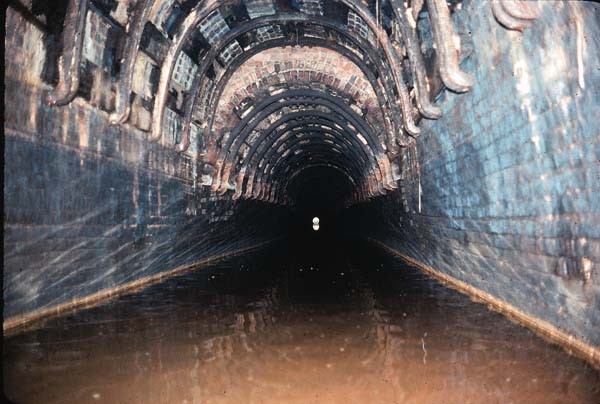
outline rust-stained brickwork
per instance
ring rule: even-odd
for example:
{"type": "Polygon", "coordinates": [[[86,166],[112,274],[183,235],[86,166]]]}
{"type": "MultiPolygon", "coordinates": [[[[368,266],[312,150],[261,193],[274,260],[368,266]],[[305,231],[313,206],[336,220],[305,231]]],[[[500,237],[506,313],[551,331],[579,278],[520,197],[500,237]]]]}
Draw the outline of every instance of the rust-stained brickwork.
{"type": "Polygon", "coordinates": [[[600,75],[598,71],[600,42],[599,6],[591,3],[546,4],[540,22],[522,33],[507,31],[492,22],[490,9],[477,2],[471,2],[461,16],[462,24],[471,27],[476,57],[465,64],[465,69],[474,72],[478,83],[469,94],[458,96],[448,92],[438,101],[444,112],[442,120],[424,122],[422,135],[411,147],[404,149],[401,158],[402,178],[399,192],[367,206],[363,217],[371,223],[387,221],[389,225],[374,232],[376,238],[417,260],[477,287],[596,346],[600,345],[600,130],[598,126],[600,75]]]}
{"type": "Polygon", "coordinates": [[[217,132],[227,133],[239,120],[239,114],[243,113],[243,105],[252,100],[273,92],[302,86],[334,91],[347,97],[353,104],[359,114],[365,114],[375,128],[383,128],[383,115],[377,102],[377,98],[371,85],[364,76],[363,72],[349,60],[342,55],[329,49],[313,47],[313,48],[288,47],[271,49],[257,54],[237,69],[235,76],[229,80],[220,98],[213,128],[217,132]]]}
{"type": "MultiPolygon", "coordinates": [[[[49,107],[43,100],[52,87],[40,79],[48,46],[47,35],[9,8],[7,16],[4,141],[6,162],[4,173],[4,315],[6,319],[81,298],[144,277],[205,258],[252,246],[277,236],[255,231],[246,224],[248,220],[259,220],[267,225],[274,214],[273,209],[262,219],[260,206],[234,203],[229,195],[219,196],[200,186],[196,148],[182,155],[166,145],[148,143],[148,135],[133,125],[114,126],[109,123],[107,111],[80,96],[65,107],[49,107]]],[[[105,93],[108,88],[100,88],[91,92],[105,93]]]]}
{"type": "Polygon", "coordinates": [[[375,238],[399,252],[505,302],[531,318],[542,320],[584,343],[600,347],[600,286],[599,128],[599,7],[589,2],[422,0],[368,2],[356,0],[154,1],[65,0],[54,6],[35,0],[12,2],[6,16],[5,99],[5,316],[23,315],[79,298],[210,256],[262,243],[286,234],[285,219],[297,209],[303,194],[297,184],[310,184],[314,178],[337,179],[330,187],[341,192],[334,209],[346,208],[350,233],[375,238]]]}

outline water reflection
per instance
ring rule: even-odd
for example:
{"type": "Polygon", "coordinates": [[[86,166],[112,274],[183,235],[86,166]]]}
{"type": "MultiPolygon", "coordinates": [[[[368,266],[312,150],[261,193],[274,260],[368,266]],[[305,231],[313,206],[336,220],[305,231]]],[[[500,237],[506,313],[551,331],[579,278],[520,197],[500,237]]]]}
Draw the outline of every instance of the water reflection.
{"type": "Polygon", "coordinates": [[[592,368],[469,299],[445,288],[387,256],[352,248],[338,249],[321,245],[321,254],[314,254],[314,246],[295,246],[286,257],[280,250],[236,260],[165,282],[103,306],[47,322],[42,328],[4,340],[4,387],[9,398],[20,403],[119,403],[482,403],[600,403],[600,375],[592,368]]]}

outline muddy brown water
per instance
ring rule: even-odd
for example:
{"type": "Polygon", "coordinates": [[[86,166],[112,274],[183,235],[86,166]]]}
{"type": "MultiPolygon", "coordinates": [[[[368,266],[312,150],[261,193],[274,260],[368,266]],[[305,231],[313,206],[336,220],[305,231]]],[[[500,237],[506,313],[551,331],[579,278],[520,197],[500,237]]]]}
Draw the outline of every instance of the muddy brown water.
{"type": "Polygon", "coordinates": [[[600,403],[600,373],[580,360],[464,296],[446,288],[382,252],[349,245],[323,246],[317,255],[307,245],[276,249],[235,259],[177,277],[100,306],[44,322],[39,328],[4,339],[3,366],[4,394],[15,403],[435,403],[600,403]]]}

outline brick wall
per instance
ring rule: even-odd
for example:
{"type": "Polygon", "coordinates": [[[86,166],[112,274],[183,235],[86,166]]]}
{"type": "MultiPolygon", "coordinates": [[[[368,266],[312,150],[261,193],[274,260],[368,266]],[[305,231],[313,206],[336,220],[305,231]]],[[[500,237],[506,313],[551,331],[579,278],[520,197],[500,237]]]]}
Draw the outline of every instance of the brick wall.
{"type": "Polygon", "coordinates": [[[220,98],[217,110],[215,114],[216,119],[213,128],[215,132],[222,131],[226,132],[241,120],[236,114],[241,105],[277,90],[297,87],[303,83],[314,89],[330,89],[353,100],[358,113],[362,115],[363,111],[370,111],[364,117],[375,127],[381,128],[383,124],[383,114],[379,106],[373,88],[359,67],[342,55],[329,49],[318,47],[291,46],[291,47],[274,48],[263,51],[252,57],[240,66],[228,82],[220,98]]]}
{"type": "MultiPolygon", "coordinates": [[[[475,75],[475,88],[464,95],[444,91],[437,100],[443,110],[442,120],[421,122],[422,135],[400,154],[401,178],[399,191],[353,210],[364,220],[355,228],[422,262],[489,293],[584,340],[600,346],[600,136],[600,26],[600,7],[590,2],[543,2],[542,17],[522,33],[506,30],[494,21],[489,2],[465,0],[455,17],[464,49],[473,49],[462,67],[475,75]]],[[[57,304],[214,254],[224,253],[274,237],[276,221],[284,215],[272,204],[267,211],[258,203],[232,202],[227,194],[219,197],[200,185],[197,153],[177,154],[167,136],[158,145],[148,142],[149,109],[136,97],[130,124],[109,126],[108,114],[114,103],[115,72],[85,62],[80,95],[66,107],[49,107],[42,102],[56,73],[57,47],[51,36],[9,8],[6,21],[5,114],[4,315],[10,316],[57,304]]],[[[372,89],[357,67],[336,53],[320,48],[289,47],[261,52],[243,65],[226,88],[217,112],[216,132],[224,132],[239,120],[235,110],[248,98],[259,98],[264,91],[310,81],[312,87],[333,88],[349,95],[373,126],[383,129],[383,118],[372,89]]],[[[298,5],[321,14],[321,1],[302,1],[298,5]]],[[[165,53],[156,41],[142,46],[149,55],[165,53]]]]}
{"type": "MultiPolygon", "coordinates": [[[[218,196],[199,185],[196,153],[177,154],[171,144],[149,143],[147,133],[130,124],[111,126],[108,122],[109,112],[79,96],[65,107],[49,107],[44,102],[45,96],[52,86],[42,80],[50,39],[46,34],[9,7],[7,15],[5,74],[4,257],[4,318],[56,305],[178,266],[257,244],[276,236],[272,225],[280,216],[276,208],[270,207],[267,213],[259,203],[231,201],[230,195],[218,196]],[[260,228],[248,226],[249,221],[262,223],[260,228]]],[[[109,98],[114,96],[109,80],[105,86],[92,87],[91,100],[101,91],[109,98]]]]}
{"type": "Polygon", "coordinates": [[[470,32],[474,53],[462,66],[476,76],[475,85],[470,93],[459,95],[444,91],[438,101],[445,113],[440,121],[422,121],[422,135],[402,156],[403,177],[400,192],[359,208],[370,234],[419,261],[475,286],[596,346],[600,346],[600,127],[600,6],[587,2],[543,2],[543,16],[523,33],[506,30],[494,21],[488,2],[464,1],[462,11],[456,15],[470,32]],[[375,227],[382,223],[388,223],[385,229],[375,227]]]}

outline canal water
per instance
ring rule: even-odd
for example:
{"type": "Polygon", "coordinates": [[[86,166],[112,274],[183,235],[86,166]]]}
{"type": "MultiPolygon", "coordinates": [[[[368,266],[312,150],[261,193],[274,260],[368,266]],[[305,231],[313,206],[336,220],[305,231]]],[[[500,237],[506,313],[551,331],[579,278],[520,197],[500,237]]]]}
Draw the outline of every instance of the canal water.
{"type": "Polygon", "coordinates": [[[385,253],[354,244],[320,242],[311,244],[295,243],[223,262],[210,268],[200,269],[119,298],[104,305],[47,321],[35,329],[4,339],[3,376],[5,394],[12,402],[24,403],[420,403],[600,403],[600,373],[586,364],[461,294],[448,289],[385,253]]]}

